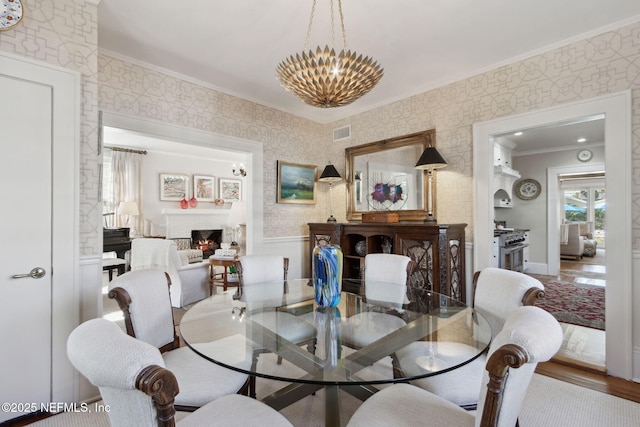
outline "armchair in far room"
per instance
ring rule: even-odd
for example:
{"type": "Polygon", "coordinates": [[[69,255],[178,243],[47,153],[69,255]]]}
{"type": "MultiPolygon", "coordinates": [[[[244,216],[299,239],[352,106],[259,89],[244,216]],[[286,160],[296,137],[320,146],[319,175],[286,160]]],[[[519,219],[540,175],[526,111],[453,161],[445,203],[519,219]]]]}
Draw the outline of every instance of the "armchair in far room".
{"type": "Polygon", "coordinates": [[[595,240],[594,233],[595,229],[593,221],[586,221],[584,222],[580,222],[580,234],[584,239],[584,248],[583,255],[586,256],[593,257],[596,255],[597,245],[597,241],[595,240]]]}
{"type": "Polygon", "coordinates": [[[584,252],[584,238],[580,233],[580,223],[565,223],[561,224],[560,249],[560,257],[572,257],[579,261],[582,257],[584,252]]]}
{"type": "Polygon", "coordinates": [[[203,251],[200,249],[192,249],[192,242],[190,238],[173,238],[169,240],[172,240],[176,242],[177,249],[180,256],[186,256],[188,263],[195,263],[203,261],[203,251]]]}
{"type": "Polygon", "coordinates": [[[131,258],[131,270],[136,270],[156,268],[168,273],[171,280],[170,294],[172,306],[178,308],[201,300],[209,296],[209,260],[189,264],[186,254],[179,255],[175,241],[169,239],[137,238],[132,241],[131,258]]]}

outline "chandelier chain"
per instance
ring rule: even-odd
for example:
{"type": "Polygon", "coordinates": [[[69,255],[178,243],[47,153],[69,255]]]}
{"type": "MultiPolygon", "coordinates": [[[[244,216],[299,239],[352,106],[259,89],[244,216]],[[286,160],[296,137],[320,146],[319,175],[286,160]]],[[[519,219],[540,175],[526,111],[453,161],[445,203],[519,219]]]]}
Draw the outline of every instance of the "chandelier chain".
{"type": "Polygon", "coordinates": [[[332,43],[332,47],[336,48],[335,47],[335,27],[334,8],[334,4],[333,0],[330,1],[331,17],[331,29],[332,43]]]}
{"type": "Polygon", "coordinates": [[[315,12],[316,2],[316,0],[313,0],[312,7],[311,15],[309,20],[308,31],[307,31],[305,43],[303,51],[307,51],[309,43],[310,35],[314,16],[315,12]]]}
{"type": "MultiPolygon", "coordinates": [[[[341,28],[343,43],[343,48],[346,52],[348,48],[345,26],[344,23],[344,17],[342,7],[341,0],[338,0],[338,8],[340,19],[341,28]]],[[[310,17],[303,52],[308,50],[311,31],[313,25],[313,21],[315,13],[316,4],[316,0],[313,0],[311,13],[310,17]]],[[[334,1],[332,0],[330,2],[331,18],[331,28],[332,44],[335,48],[335,22],[334,5],[334,1]]]]}
{"type": "Polygon", "coordinates": [[[341,0],[338,0],[338,10],[344,47],[339,53],[335,52],[336,33],[335,12],[335,0],[330,0],[331,14],[331,48],[326,44],[323,50],[319,44],[315,51],[308,50],[317,0],[313,0],[311,13],[303,53],[291,55],[281,62],[276,68],[276,75],[282,86],[308,104],[319,108],[333,108],[347,105],[369,92],[374,87],[382,77],[384,70],[373,58],[357,54],[348,49],[344,18],[341,0]]]}
{"type": "Polygon", "coordinates": [[[338,4],[340,17],[341,27],[343,38],[344,50],[347,51],[348,49],[346,33],[344,22],[344,18],[342,9],[341,0],[338,0],[338,4]]]}

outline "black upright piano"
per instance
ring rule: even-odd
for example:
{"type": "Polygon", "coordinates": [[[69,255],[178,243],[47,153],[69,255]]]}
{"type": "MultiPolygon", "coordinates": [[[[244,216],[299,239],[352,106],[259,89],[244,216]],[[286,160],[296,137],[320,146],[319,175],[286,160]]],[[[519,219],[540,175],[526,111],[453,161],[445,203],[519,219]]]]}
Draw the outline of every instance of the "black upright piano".
{"type": "Polygon", "coordinates": [[[118,258],[124,259],[126,251],[131,249],[131,239],[129,235],[130,229],[128,228],[103,228],[103,252],[116,252],[118,258]]]}

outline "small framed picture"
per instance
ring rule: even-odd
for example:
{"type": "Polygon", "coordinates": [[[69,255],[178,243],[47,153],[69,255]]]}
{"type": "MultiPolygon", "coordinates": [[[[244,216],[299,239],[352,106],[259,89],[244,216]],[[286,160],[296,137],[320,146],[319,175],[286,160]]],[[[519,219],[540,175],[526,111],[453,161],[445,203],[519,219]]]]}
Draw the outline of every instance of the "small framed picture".
{"type": "Polygon", "coordinates": [[[278,161],[277,192],[277,203],[292,204],[316,204],[316,184],[317,166],[291,163],[282,161],[278,161]]]}
{"type": "Polygon", "coordinates": [[[241,180],[218,178],[219,184],[219,198],[227,202],[231,202],[240,201],[242,197],[241,191],[241,187],[242,183],[241,180]]]}
{"type": "Polygon", "coordinates": [[[160,173],[160,200],[167,201],[179,201],[188,196],[189,182],[188,175],[176,174],[170,174],[160,173]]]}
{"type": "Polygon", "coordinates": [[[215,177],[211,176],[199,175],[193,175],[193,194],[195,198],[199,201],[207,202],[211,202],[215,201],[215,177]]]}

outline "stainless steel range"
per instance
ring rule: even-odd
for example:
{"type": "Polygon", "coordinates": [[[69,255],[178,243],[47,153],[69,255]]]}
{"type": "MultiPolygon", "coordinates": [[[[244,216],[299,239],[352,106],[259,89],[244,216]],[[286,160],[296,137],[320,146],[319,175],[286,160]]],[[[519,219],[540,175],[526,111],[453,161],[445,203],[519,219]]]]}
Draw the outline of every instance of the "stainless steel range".
{"type": "Polygon", "coordinates": [[[497,252],[494,248],[494,256],[498,255],[498,267],[500,268],[522,272],[524,269],[524,249],[529,246],[525,234],[526,230],[502,230],[496,229],[494,232],[494,242],[497,246],[497,252]]]}

